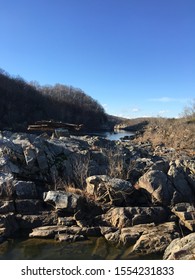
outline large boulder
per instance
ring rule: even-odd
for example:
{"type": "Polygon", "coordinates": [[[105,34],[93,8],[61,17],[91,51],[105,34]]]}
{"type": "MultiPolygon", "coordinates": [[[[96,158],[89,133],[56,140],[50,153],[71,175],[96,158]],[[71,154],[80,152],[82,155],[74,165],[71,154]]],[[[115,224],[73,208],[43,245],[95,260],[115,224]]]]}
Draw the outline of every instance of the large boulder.
{"type": "Polygon", "coordinates": [[[168,222],[157,225],[153,223],[147,224],[142,224],[124,228],[118,229],[111,227],[102,227],[101,232],[107,241],[117,247],[126,248],[124,253],[123,258],[127,259],[139,256],[143,256],[147,255],[163,253],[167,246],[171,243],[173,239],[180,237],[179,230],[175,222],[168,222]]]}
{"type": "Polygon", "coordinates": [[[120,179],[116,178],[112,178],[106,175],[99,175],[95,176],[87,177],[86,182],[87,184],[86,189],[87,193],[94,196],[96,202],[99,202],[103,204],[107,204],[115,206],[120,206],[124,205],[125,206],[128,202],[128,201],[135,190],[133,186],[132,186],[130,182],[120,179]]]}
{"type": "Polygon", "coordinates": [[[62,209],[68,212],[73,213],[77,212],[83,205],[83,200],[82,196],[72,193],[70,193],[62,191],[50,191],[44,193],[43,196],[44,201],[48,203],[51,203],[56,206],[54,207],[57,209],[62,209]]]}
{"type": "Polygon", "coordinates": [[[134,246],[130,250],[129,254],[141,255],[145,255],[158,253],[162,253],[172,241],[174,239],[179,237],[180,236],[176,224],[173,222],[168,222],[159,225],[152,228],[147,228],[136,242],[134,246]]]}
{"type": "Polygon", "coordinates": [[[146,190],[151,196],[152,202],[155,203],[160,203],[165,205],[169,205],[173,196],[174,191],[171,183],[168,178],[166,174],[159,170],[150,170],[144,174],[139,180],[137,186],[138,188],[142,188],[146,190]]]}
{"type": "Polygon", "coordinates": [[[188,202],[192,203],[195,202],[195,192],[193,188],[194,183],[192,175],[194,174],[193,166],[190,165],[190,163],[184,162],[180,160],[177,160],[170,163],[170,167],[168,173],[169,178],[171,181],[174,187],[176,194],[174,201],[173,200],[174,204],[182,202],[188,202]],[[190,170],[189,166],[190,167],[192,168],[190,170]]]}
{"type": "Polygon", "coordinates": [[[122,228],[129,227],[140,224],[144,224],[153,223],[157,224],[162,223],[166,221],[169,215],[169,213],[165,208],[161,207],[114,207],[116,208],[112,208],[102,215],[102,220],[107,222],[107,224],[113,226],[113,227],[122,228]]]}
{"type": "Polygon", "coordinates": [[[101,216],[103,222],[109,226],[120,228],[132,226],[132,222],[131,218],[132,216],[130,215],[125,207],[117,207],[115,208],[111,208],[111,209],[101,216]]]}
{"type": "Polygon", "coordinates": [[[182,238],[178,238],[172,241],[166,249],[164,253],[163,259],[166,260],[195,260],[195,233],[192,233],[182,238]]]}
{"type": "Polygon", "coordinates": [[[159,203],[165,205],[174,205],[178,203],[184,202],[195,203],[195,189],[194,164],[193,160],[189,161],[176,160],[170,162],[168,167],[168,162],[156,162],[144,175],[139,178],[137,185],[136,185],[138,189],[141,188],[146,190],[150,195],[153,203],[159,203]]]}

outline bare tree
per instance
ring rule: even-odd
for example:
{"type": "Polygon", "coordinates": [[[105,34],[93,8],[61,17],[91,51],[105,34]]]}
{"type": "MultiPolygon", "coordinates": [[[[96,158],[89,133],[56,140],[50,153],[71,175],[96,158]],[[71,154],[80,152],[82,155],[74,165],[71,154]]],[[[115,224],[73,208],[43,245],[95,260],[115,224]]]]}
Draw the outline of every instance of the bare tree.
{"type": "Polygon", "coordinates": [[[193,100],[189,106],[184,107],[184,109],[181,115],[186,118],[195,118],[195,99],[193,99],[193,100]]]}

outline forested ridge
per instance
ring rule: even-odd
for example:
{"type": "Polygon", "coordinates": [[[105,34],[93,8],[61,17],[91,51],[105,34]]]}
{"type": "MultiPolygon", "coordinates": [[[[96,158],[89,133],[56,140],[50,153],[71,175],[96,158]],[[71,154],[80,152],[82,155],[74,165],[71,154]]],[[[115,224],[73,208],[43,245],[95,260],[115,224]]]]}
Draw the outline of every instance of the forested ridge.
{"type": "Polygon", "coordinates": [[[28,83],[19,77],[12,77],[3,70],[0,70],[0,129],[7,129],[7,128],[19,131],[24,131],[27,127],[30,124],[40,120],[51,120],[79,124],[84,124],[84,128],[87,130],[97,130],[102,128],[106,125],[108,117],[103,108],[99,103],[80,89],[75,88],[71,86],[67,86],[61,84],[41,86],[37,83],[28,83]]]}

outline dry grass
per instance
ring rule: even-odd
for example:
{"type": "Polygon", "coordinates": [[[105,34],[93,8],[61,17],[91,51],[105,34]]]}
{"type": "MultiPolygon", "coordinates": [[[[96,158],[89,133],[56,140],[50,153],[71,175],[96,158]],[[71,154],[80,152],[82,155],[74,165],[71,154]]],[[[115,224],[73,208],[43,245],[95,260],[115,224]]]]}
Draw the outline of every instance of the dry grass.
{"type": "Polygon", "coordinates": [[[73,183],[78,187],[82,189],[85,187],[86,181],[87,176],[88,178],[88,173],[90,158],[87,154],[86,156],[80,156],[74,157],[71,161],[72,171],[72,175],[71,182],[75,182],[73,183]]]}
{"type": "Polygon", "coordinates": [[[162,144],[169,148],[173,148],[178,151],[182,151],[184,150],[194,157],[195,153],[195,122],[191,119],[187,119],[183,118],[179,119],[173,119],[155,118],[150,121],[143,134],[136,139],[136,141],[140,141],[144,142],[149,140],[153,145],[155,147],[162,144]]]}
{"type": "Polygon", "coordinates": [[[126,165],[124,158],[120,151],[116,149],[115,150],[111,149],[107,151],[107,153],[109,165],[108,175],[113,178],[116,177],[116,178],[125,179],[127,178],[126,165]]]}
{"type": "Polygon", "coordinates": [[[76,187],[73,183],[68,185],[66,184],[64,184],[63,187],[65,191],[72,194],[83,195],[84,197],[84,190],[83,190],[76,188],[76,187]]]}
{"type": "Polygon", "coordinates": [[[94,196],[89,194],[86,192],[86,188],[83,188],[81,189],[76,186],[75,183],[70,181],[64,180],[60,178],[61,179],[58,179],[54,186],[50,186],[50,190],[54,189],[56,191],[64,191],[68,193],[75,194],[85,197],[88,201],[94,201],[94,196]]]}

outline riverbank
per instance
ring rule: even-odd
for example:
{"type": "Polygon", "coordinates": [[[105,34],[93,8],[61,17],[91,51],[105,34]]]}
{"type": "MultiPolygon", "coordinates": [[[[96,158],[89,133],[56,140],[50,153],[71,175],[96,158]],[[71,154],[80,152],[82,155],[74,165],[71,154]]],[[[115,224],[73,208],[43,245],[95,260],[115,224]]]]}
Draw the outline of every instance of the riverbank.
{"type": "MultiPolygon", "coordinates": [[[[0,136],[0,240],[3,247],[7,239],[16,237],[19,231],[27,231],[30,238],[54,239],[58,242],[79,242],[87,240],[91,237],[101,238],[116,248],[125,248],[127,258],[145,257],[154,254],[164,254],[165,250],[172,242],[194,232],[195,228],[194,216],[195,194],[195,159],[186,154],[160,146],[156,151],[150,141],[137,143],[130,141],[112,141],[96,136],[75,136],[56,138],[50,138],[46,134],[38,136],[24,133],[13,133],[3,131],[0,136]]],[[[189,257],[190,251],[193,259],[194,254],[192,249],[185,255],[189,257]]],[[[171,257],[179,258],[179,253],[171,257]]]]}
{"type": "Polygon", "coordinates": [[[152,145],[154,149],[158,146],[164,146],[165,148],[169,148],[173,149],[178,152],[185,154],[189,154],[191,157],[195,157],[195,119],[192,117],[176,119],[164,118],[153,118],[139,119],[131,120],[124,122],[117,126],[118,127],[133,131],[133,127],[136,131],[136,137],[135,142],[145,142],[149,141],[152,145]]]}

